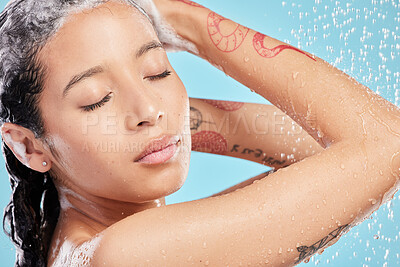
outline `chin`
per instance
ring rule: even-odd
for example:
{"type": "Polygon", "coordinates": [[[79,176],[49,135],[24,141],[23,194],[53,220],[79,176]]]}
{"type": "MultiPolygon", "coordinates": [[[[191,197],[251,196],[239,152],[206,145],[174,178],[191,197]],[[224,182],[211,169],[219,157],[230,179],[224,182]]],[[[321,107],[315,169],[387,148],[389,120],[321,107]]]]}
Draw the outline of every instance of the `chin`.
{"type": "Polygon", "coordinates": [[[172,171],[167,174],[161,175],[155,179],[150,183],[148,185],[146,192],[148,192],[150,198],[155,199],[161,198],[169,195],[179,190],[183,185],[186,179],[186,173],[183,173],[179,171],[172,171]]]}
{"type": "Polygon", "coordinates": [[[131,202],[138,203],[143,203],[151,201],[165,197],[179,190],[183,185],[186,179],[187,173],[181,169],[177,168],[171,168],[171,167],[161,172],[154,172],[148,171],[144,177],[144,179],[130,183],[129,182],[123,185],[119,191],[118,196],[114,196],[121,201],[131,202]]]}

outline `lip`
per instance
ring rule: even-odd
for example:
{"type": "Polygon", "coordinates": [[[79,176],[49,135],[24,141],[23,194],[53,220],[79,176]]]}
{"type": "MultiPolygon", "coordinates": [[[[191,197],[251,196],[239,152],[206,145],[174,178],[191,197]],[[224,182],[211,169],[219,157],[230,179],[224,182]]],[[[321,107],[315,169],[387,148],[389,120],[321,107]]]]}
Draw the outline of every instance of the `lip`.
{"type": "Polygon", "coordinates": [[[150,141],[150,142],[144,149],[136,158],[134,162],[140,163],[151,164],[158,164],[163,163],[167,161],[175,155],[176,151],[181,140],[178,135],[162,135],[162,136],[154,139],[150,141]]]}

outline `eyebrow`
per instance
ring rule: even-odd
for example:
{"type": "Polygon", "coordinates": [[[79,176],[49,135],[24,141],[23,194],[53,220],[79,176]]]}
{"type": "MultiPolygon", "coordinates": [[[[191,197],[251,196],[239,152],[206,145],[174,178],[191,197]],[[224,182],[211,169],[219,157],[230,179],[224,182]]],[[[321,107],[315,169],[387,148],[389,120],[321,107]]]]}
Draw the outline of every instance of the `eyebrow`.
{"type": "MultiPolygon", "coordinates": [[[[98,65],[73,76],[69,82],[66,86],[63,91],[63,98],[65,98],[72,87],[78,83],[82,81],[95,75],[96,74],[104,72],[104,68],[102,66],[98,65]]],[[[154,40],[141,46],[135,55],[136,59],[140,58],[140,57],[151,50],[159,48],[163,48],[163,45],[159,42],[154,40]]]]}
{"type": "Polygon", "coordinates": [[[138,58],[142,56],[144,54],[153,49],[162,48],[163,48],[163,46],[160,42],[153,40],[155,41],[152,41],[143,45],[137,52],[136,54],[136,58],[138,58]]]}

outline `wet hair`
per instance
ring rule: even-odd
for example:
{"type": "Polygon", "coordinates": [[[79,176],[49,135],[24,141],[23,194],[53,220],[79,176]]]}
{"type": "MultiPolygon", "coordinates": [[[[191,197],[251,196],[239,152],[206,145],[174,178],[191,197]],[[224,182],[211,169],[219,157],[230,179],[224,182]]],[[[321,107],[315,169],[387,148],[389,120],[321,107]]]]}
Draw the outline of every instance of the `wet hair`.
{"type": "MultiPolygon", "coordinates": [[[[36,138],[46,142],[43,118],[38,105],[43,86],[46,69],[38,60],[38,54],[50,37],[54,35],[61,26],[68,15],[94,7],[110,0],[11,0],[0,14],[0,123],[10,122],[24,127],[32,131],[36,138]]],[[[12,197],[4,212],[3,228],[16,247],[16,259],[15,266],[46,266],[48,253],[51,240],[60,212],[60,205],[56,188],[52,180],[57,178],[52,172],[41,173],[31,169],[20,162],[6,144],[2,141],[2,149],[12,189],[12,197]]],[[[145,12],[131,0],[118,0],[135,7],[149,18],[145,12]]]]}

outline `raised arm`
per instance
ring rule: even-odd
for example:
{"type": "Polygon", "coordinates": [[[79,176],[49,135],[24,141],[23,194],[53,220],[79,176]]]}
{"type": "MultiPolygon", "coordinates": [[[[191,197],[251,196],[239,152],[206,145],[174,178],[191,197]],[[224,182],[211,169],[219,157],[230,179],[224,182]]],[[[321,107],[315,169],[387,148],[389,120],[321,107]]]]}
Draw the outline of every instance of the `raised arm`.
{"type": "Polygon", "coordinates": [[[181,36],[195,44],[199,52],[199,56],[205,59],[214,65],[219,66],[229,75],[264,97],[291,117],[314,137],[324,147],[334,142],[346,139],[358,138],[360,134],[364,129],[363,117],[370,115],[378,123],[382,104],[388,110],[384,113],[390,117],[393,122],[397,120],[399,111],[395,106],[347,75],[321,59],[268,36],[262,34],[240,25],[213,12],[206,8],[188,4],[191,1],[163,0],[155,0],[157,5],[166,19],[181,36]]]}
{"type": "Polygon", "coordinates": [[[192,146],[191,150],[225,155],[250,160],[256,162],[278,169],[296,162],[323,150],[323,149],[311,136],[289,117],[279,109],[272,105],[226,101],[206,99],[190,98],[192,146]]]}
{"type": "Polygon", "coordinates": [[[213,40],[215,25],[223,19],[207,9],[177,1],[158,0],[158,4],[171,24],[177,29],[178,33],[191,41],[198,47],[202,57],[223,67],[228,74],[257,91],[288,114],[314,136],[320,144],[329,148],[275,172],[253,184],[224,195],[147,210],[126,218],[107,229],[93,259],[95,264],[129,266],[133,264],[153,266],[173,266],[191,264],[201,264],[213,266],[246,264],[280,266],[291,266],[309,257],[326,246],[333,243],[354,224],[361,220],[394,194],[400,174],[400,112],[396,107],[325,62],[293,49],[285,49],[277,56],[268,58],[265,48],[285,45],[279,41],[263,36],[263,43],[257,42],[261,35],[226,20],[223,24],[241,32],[235,40],[236,50],[226,52],[232,44],[219,45],[222,41],[213,40]],[[249,68],[244,67],[243,60],[246,56],[249,68]]]}

